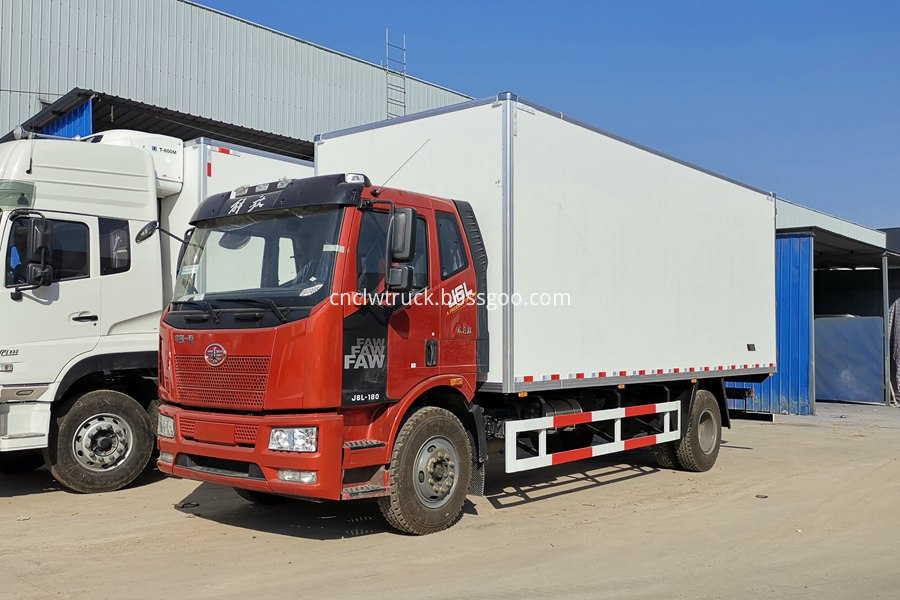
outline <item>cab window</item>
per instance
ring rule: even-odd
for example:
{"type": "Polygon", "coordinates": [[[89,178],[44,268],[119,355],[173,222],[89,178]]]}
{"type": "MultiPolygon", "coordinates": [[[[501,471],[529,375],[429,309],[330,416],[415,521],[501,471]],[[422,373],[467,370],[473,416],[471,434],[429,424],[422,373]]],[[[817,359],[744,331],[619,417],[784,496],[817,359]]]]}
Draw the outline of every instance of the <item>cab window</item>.
{"type": "Polygon", "coordinates": [[[459,226],[454,214],[437,210],[436,215],[440,259],[441,279],[446,279],[468,268],[467,258],[459,226]]]}
{"type": "MultiPolygon", "coordinates": [[[[357,244],[357,277],[358,289],[360,293],[376,294],[384,291],[385,251],[388,222],[388,213],[377,211],[367,211],[363,213],[357,244]]],[[[411,264],[414,268],[413,291],[426,288],[429,282],[427,224],[424,218],[417,218],[416,245],[411,264]]]]}
{"type": "MultiPolygon", "coordinates": [[[[50,265],[53,270],[53,282],[90,277],[89,228],[83,223],[55,220],[50,220],[53,226],[53,249],[50,259],[50,265]]],[[[18,219],[12,224],[6,260],[6,287],[25,285],[25,268],[27,260],[27,243],[28,221],[24,219],[18,219]]]]}

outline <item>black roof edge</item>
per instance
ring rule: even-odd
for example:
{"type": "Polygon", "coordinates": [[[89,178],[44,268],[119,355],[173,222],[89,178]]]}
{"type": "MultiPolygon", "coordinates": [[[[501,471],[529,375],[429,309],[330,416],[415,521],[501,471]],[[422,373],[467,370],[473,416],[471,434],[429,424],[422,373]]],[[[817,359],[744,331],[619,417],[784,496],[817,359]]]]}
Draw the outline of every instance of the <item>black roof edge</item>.
{"type": "MultiPolygon", "coordinates": [[[[221,122],[209,118],[164,108],[121,97],[81,88],[74,88],[21,124],[27,131],[40,131],[59,117],[86,101],[93,101],[93,134],[113,129],[131,129],[175,137],[188,141],[200,138],[209,138],[216,141],[237,143],[247,147],[305,160],[314,160],[314,147],[311,141],[301,140],[279,134],[221,122]]],[[[14,140],[12,131],[0,138],[0,142],[14,140]]]]}
{"type": "Polygon", "coordinates": [[[368,177],[363,176],[363,181],[346,182],[346,174],[341,173],[263,183],[250,187],[240,193],[230,191],[212,195],[202,201],[189,221],[192,226],[200,222],[232,216],[241,216],[285,209],[317,205],[357,206],[364,187],[372,185],[368,177]]]}

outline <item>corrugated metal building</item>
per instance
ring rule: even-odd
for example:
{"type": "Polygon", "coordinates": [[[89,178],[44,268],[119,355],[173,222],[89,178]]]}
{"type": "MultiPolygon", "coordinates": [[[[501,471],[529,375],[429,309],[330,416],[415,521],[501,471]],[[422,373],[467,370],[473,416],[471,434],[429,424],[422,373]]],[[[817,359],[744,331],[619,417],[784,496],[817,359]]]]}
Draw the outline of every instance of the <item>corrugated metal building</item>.
{"type": "MultiPolygon", "coordinates": [[[[311,141],[316,133],[378,121],[387,117],[386,73],[382,67],[184,0],[1,0],[0,5],[0,136],[74,88],[87,89],[229,124],[311,141]]],[[[411,113],[468,100],[468,96],[415,78],[406,78],[406,111],[411,113]]]]}

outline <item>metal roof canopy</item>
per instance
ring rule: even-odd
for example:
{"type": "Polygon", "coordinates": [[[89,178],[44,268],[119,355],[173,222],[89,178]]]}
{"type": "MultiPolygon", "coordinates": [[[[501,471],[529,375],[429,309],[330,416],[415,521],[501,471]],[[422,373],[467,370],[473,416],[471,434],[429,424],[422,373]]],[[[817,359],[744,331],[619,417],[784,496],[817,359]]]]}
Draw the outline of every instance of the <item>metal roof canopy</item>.
{"type": "Polygon", "coordinates": [[[817,270],[842,269],[880,269],[882,277],[883,358],[884,380],[884,403],[889,405],[891,400],[889,319],[889,272],[891,267],[900,267],[900,254],[888,249],[885,232],[865,227],[779,198],[776,205],[776,229],[778,233],[807,232],[813,234],[813,267],[817,270]]]}
{"type": "MultiPolygon", "coordinates": [[[[74,108],[90,100],[93,106],[93,134],[113,129],[129,129],[175,137],[187,141],[202,137],[229,142],[236,142],[248,147],[306,160],[314,160],[314,143],[221,122],[128,99],[84,89],[75,88],[24,122],[21,127],[29,131],[39,131],[74,108]]],[[[10,132],[1,138],[0,142],[12,140],[14,135],[10,132]]]]}
{"type": "Polygon", "coordinates": [[[851,238],[814,226],[809,227],[779,228],[777,233],[810,233],[814,236],[813,259],[815,269],[828,269],[843,268],[847,269],[874,268],[882,268],[882,257],[886,255],[889,267],[900,267],[900,254],[882,247],[851,238]]]}

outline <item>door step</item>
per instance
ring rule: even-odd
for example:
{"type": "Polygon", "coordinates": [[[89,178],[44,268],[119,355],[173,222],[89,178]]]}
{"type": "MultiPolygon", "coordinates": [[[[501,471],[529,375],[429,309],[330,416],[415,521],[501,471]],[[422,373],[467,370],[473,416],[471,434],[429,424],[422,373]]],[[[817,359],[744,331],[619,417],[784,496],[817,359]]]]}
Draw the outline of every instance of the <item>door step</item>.
{"type": "Polygon", "coordinates": [[[354,499],[385,496],[389,494],[389,489],[385,487],[376,485],[366,484],[367,485],[362,485],[343,488],[341,495],[342,499],[354,499]]]}
{"type": "Polygon", "coordinates": [[[343,443],[344,448],[352,450],[359,450],[373,448],[384,447],[386,444],[382,441],[365,439],[363,440],[356,440],[343,443]]]}

